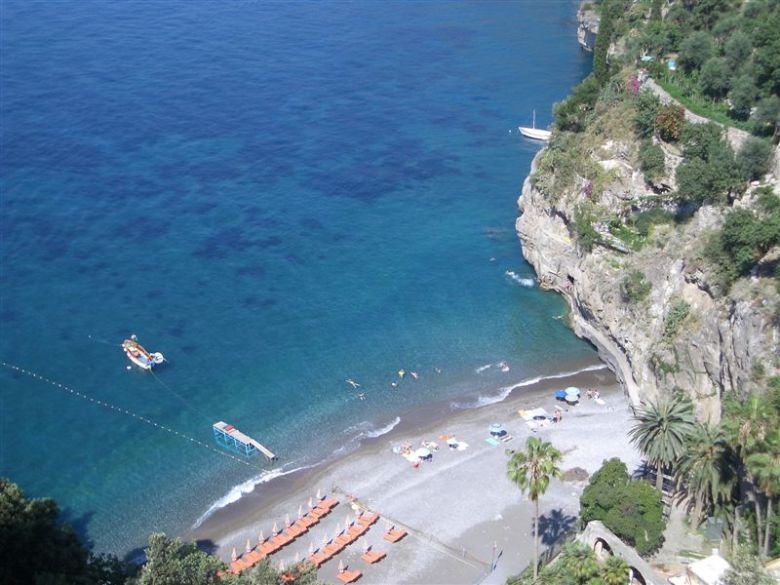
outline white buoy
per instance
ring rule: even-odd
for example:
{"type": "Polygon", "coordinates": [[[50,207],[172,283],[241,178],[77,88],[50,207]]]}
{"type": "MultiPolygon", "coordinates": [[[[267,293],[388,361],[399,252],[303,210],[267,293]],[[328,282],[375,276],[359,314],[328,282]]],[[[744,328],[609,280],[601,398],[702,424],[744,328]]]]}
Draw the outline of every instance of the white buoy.
{"type": "Polygon", "coordinates": [[[126,368],[128,371],[131,370],[131,366],[129,365],[127,365],[126,368]]]}

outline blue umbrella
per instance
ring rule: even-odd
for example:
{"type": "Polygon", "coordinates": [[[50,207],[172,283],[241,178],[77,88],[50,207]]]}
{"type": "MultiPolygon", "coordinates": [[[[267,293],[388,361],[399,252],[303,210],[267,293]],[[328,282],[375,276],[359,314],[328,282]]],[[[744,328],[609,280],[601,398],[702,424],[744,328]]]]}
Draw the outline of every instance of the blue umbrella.
{"type": "Polygon", "coordinates": [[[501,423],[493,423],[490,427],[490,431],[491,435],[502,435],[506,433],[506,431],[501,423]]]}
{"type": "Polygon", "coordinates": [[[566,396],[566,392],[563,390],[558,390],[554,393],[554,397],[559,400],[565,400],[566,396]]]}

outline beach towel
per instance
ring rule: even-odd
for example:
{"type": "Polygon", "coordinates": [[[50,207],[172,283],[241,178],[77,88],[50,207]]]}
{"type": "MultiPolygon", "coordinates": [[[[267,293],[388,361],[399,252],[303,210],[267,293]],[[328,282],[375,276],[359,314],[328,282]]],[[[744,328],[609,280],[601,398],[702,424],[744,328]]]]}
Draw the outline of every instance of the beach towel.
{"type": "Polygon", "coordinates": [[[491,437],[487,438],[486,437],[485,441],[493,446],[497,446],[500,444],[499,443],[495,438],[491,437]]]}
{"type": "Polygon", "coordinates": [[[606,403],[603,399],[597,398],[594,400],[597,404],[601,405],[605,405],[606,403]]]}

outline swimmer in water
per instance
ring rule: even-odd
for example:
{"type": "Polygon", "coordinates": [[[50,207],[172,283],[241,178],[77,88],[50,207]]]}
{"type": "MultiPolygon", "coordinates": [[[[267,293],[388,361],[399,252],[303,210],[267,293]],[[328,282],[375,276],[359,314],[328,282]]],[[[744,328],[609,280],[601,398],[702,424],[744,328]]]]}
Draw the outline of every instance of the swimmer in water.
{"type": "Polygon", "coordinates": [[[350,378],[351,379],[346,379],[346,382],[352,386],[353,388],[357,388],[360,387],[360,384],[356,382],[350,378]]]}

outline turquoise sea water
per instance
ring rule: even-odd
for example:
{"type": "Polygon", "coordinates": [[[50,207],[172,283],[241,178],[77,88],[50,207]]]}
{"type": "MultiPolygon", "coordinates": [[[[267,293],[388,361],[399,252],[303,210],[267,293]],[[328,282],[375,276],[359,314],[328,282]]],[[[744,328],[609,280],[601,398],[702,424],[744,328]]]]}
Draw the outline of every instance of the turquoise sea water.
{"type": "MultiPolygon", "coordinates": [[[[281,458],[275,473],[314,463],[357,446],[361,436],[375,435],[424,404],[467,407],[502,397],[502,389],[518,381],[597,363],[594,352],[552,317],[565,310],[559,298],[504,276],[507,269],[532,279],[513,230],[517,195],[538,145],[509,132],[537,112],[537,125],[549,124],[551,106],[588,72],[589,61],[574,39],[576,2],[326,2],[320,3],[82,2],[4,2],[0,5],[1,221],[0,357],[210,443],[212,422],[225,419],[270,446],[281,458]],[[131,333],[170,360],[152,376],[128,366],[118,344],[131,333]],[[504,360],[512,367],[508,373],[479,367],[504,360]],[[363,401],[344,379],[358,380],[363,401]],[[399,367],[420,375],[398,379],[399,367]]],[[[152,530],[183,531],[216,502],[239,496],[234,487],[258,476],[258,471],[37,381],[3,370],[0,374],[0,474],[11,477],[32,495],[53,495],[97,549],[122,553],[141,544],[152,530]]]]}

